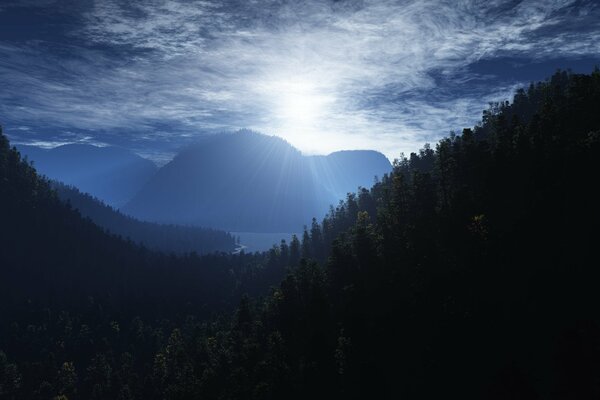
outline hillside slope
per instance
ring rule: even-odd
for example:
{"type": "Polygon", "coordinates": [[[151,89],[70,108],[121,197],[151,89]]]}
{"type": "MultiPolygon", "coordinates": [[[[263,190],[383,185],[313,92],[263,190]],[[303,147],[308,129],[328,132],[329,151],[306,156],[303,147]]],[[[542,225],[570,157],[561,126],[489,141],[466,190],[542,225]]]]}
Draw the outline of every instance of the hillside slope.
{"type": "Polygon", "coordinates": [[[127,202],[148,180],[157,170],[155,164],[127,150],[111,146],[103,147],[81,144],[68,144],[49,149],[43,149],[32,146],[21,145],[17,146],[20,152],[32,162],[38,172],[50,178],[76,187],[83,192],[91,194],[113,207],[118,208],[127,202]]]}
{"type": "Polygon", "coordinates": [[[198,227],[170,225],[165,225],[140,221],[125,215],[88,194],[80,192],[77,188],[52,181],[52,186],[56,191],[59,198],[80,212],[83,217],[89,218],[97,225],[112,233],[131,240],[154,250],[181,254],[193,252],[204,254],[217,251],[230,252],[234,250],[236,245],[234,237],[227,232],[198,227]]]}
{"type": "Polygon", "coordinates": [[[373,185],[376,177],[381,178],[386,174],[391,173],[392,167],[388,159],[382,154],[378,152],[370,150],[354,150],[350,151],[338,151],[325,156],[307,156],[306,159],[310,169],[316,178],[336,199],[340,200],[345,199],[347,193],[356,192],[358,187],[369,188],[373,185]]]}
{"type": "Polygon", "coordinates": [[[371,185],[375,175],[381,175],[392,168],[383,155],[375,152],[339,152],[326,157],[306,157],[281,138],[243,131],[238,133],[215,135],[187,148],[161,169],[122,210],[138,219],[168,223],[192,224],[234,231],[265,232],[297,232],[314,217],[320,218],[324,216],[331,205],[337,204],[347,192],[356,190],[359,185],[371,185]]]}

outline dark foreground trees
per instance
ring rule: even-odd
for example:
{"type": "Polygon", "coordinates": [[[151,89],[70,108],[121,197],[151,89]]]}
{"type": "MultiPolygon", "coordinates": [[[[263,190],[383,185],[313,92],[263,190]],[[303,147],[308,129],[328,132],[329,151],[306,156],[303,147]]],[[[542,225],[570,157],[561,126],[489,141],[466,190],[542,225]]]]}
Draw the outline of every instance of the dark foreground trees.
{"type": "MultiPolygon", "coordinates": [[[[3,320],[0,345],[7,357],[0,357],[0,390],[15,398],[47,398],[61,394],[70,398],[241,398],[246,399],[311,398],[555,398],[583,399],[600,397],[600,298],[594,248],[597,237],[599,200],[596,188],[600,135],[600,70],[586,76],[558,72],[548,81],[517,92],[513,102],[496,104],[484,113],[482,123],[395,162],[394,171],[372,187],[350,195],[321,223],[313,222],[300,243],[284,244],[263,255],[246,256],[243,262],[221,255],[187,265],[184,258],[163,258],[136,250],[150,261],[134,271],[139,259],[122,256],[107,281],[106,259],[90,267],[86,257],[110,238],[74,241],[81,255],[66,260],[88,268],[73,276],[57,273],[63,264],[52,264],[51,274],[41,267],[33,272],[22,266],[43,265],[48,245],[21,263],[14,282],[39,282],[30,299],[19,286],[4,285],[3,320]],[[239,298],[239,307],[228,317],[206,314],[217,309],[216,299],[229,304],[239,298]],[[271,282],[282,281],[266,298],[223,296],[223,292],[259,294],[271,282]],[[62,301],[56,291],[80,292],[82,302],[62,301]],[[91,289],[75,280],[92,275],[95,282],[91,289]],[[191,274],[210,270],[219,280],[191,274]],[[286,266],[291,272],[280,281],[286,266]]],[[[0,155],[0,172],[7,169],[21,178],[8,189],[28,192],[3,192],[3,198],[28,199],[41,189],[31,171],[6,162],[14,153],[0,155]]],[[[39,206],[21,201],[13,216],[39,206]]],[[[36,220],[27,220],[22,228],[22,238],[31,233],[36,220]]],[[[3,254],[11,254],[25,244],[12,242],[10,247],[2,246],[3,254]]]]}

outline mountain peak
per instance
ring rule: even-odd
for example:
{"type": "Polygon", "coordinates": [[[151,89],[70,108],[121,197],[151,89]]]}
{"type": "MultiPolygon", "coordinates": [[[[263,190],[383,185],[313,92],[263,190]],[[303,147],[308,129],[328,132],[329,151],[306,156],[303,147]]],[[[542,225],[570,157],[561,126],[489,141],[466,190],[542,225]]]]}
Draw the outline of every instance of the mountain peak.
{"type": "Polygon", "coordinates": [[[322,218],[332,204],[336,204],[347,192],[356,190],[358,186],[369,186],[375,176],[391,171],[391,166],[385,157],[378,152],[362,151],[337,152],[327,156],[305,156],[296,148],[280,137],[264,135],[253,131],[239,131],[206,137],[182,150],[172,161],[163,167],[122,210],[138,218],[157,222],[184,223],[214,227],[233,231],[298,232],[307,221],[314,217],[322,218]]]}

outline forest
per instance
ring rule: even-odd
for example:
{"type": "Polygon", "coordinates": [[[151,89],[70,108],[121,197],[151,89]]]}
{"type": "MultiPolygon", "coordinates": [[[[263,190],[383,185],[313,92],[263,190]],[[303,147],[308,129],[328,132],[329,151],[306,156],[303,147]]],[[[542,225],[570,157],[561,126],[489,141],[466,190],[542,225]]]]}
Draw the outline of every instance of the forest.
{"type": "Polygon", "coordinates": [[[163,254],[104,231],[59,198],[55,189],[0,135],[0,399],[236,399],[391,398],[588,399],[600,397],[600,293],[596,287],[600,277],[593,248],[597,239],[599,194],[597,190],[600,135],[600,68],[587,75],[558,71],[548,80],[517,90],[512,101],[490,104],[478,125],[456,132],[416,153],[398,156],[391,171],[369,188],[360,188],[331,209],[325,219],[308,221],[303,234],[262,253],[163,254]]]}

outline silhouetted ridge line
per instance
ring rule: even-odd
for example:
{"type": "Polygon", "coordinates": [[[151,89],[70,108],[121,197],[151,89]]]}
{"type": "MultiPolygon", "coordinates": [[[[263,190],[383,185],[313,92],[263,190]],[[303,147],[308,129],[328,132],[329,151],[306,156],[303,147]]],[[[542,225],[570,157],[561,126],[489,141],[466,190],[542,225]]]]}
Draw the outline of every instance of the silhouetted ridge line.
{"type": "Polygon", "coordinates": [[[84,144],[68,144],[49,149],[43,149],[33,146],[21,145],[17,146],[21,153],[34,163],[35,168],[42,174],[50,178],[76,187],[83,192],[89,193],[113,207],[119,208],[132,198],[157,170],[156,164],[139,156],[131,151],[111,146],[102,147],[84,144]]]}
{"type": "Polygon", "coordinates": [[[339,152],[320,157],[306,156],[281,138],[246,131],[235,133],[214,135],[184,149],[169,163],[161,168],[156,174],[122,210],[138,219],[166,223],[191,224],[244,232],[296,232],[301,230],[303,225],[314,217],[320,218],[324,216],[331,205],[337,204],[348,192],[355,191],[360,186],[368,187],[372,184],[376,175],[381,176],[391,170],[390,162],[380,153],[369,151],[339,152]]]}
{"type": "Polygon", "coordinates": [[[125,215],[91,196],[81,192],[74,187],[54,181],[51,186],[57,191],[58,196],[80,212],[83,216],[89,218],[96,224],[112,233],[132,240],[154,250],[181,254],[194,252],[202,254],[218,251],[231,252],[236,248],[235,238],[226,232],[210,229],[197,227],[157,224],[140,221],[125,215]]]}

